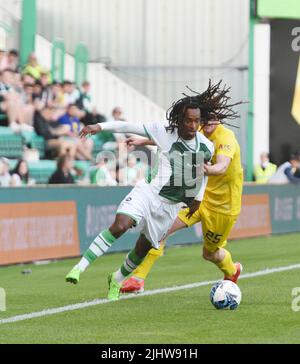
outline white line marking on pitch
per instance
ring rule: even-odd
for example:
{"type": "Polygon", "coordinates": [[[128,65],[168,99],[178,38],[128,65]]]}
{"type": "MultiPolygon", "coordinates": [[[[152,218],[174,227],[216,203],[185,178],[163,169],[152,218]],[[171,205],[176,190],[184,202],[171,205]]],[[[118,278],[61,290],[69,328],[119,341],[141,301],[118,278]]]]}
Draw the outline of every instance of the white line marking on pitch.
{"type": "MultiPolygon", "coordinates": [[[[29,314],[20,315],[3,319],[0,320],[0,324],[12,323],[46,316],[54,315],[59,313],[72,311],[86,308],[103,304],[112,303],[107,299],[98,299],[88,302],[80,303],[57,308],[48,309],[38,312],[29,313],[29,314]]],[[[188,289],[197,288],[203,286],[209,285],[214,283],[218,280],[213,280],[211,281],[206,281],[190,284],[178,286],[164,288],[152,290],[147,291],[137,295],[136,294],[132,294],[124,296],[121,296],[121,300],[136,298],[177,291],[188,289]]],[[[241,275],[239,279],[243,279],[267,275],[280,272],[296,269],[300,269],[300,264],[289,265],[289,266],[273,268],[263,270],[251,273],[241,275]]]]}

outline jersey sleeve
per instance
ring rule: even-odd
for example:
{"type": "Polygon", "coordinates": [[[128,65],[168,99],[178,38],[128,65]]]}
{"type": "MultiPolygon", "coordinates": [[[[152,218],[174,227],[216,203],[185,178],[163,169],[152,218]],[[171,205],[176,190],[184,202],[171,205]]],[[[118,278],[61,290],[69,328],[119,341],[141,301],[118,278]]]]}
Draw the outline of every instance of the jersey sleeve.
{"type": "Polygon", "coordinates": [[[103,131],[107,131],[115,133],[127,133],[134,134],[142,136],[146,136],[146,133],[144,128],[142,124],[133,123],[120,121],[115,121],[113,122],[109,122],[101,123],[99,124],[102,130],[103,131]]]}
{"type": "Polygon", "coordinates": [[[208,181],[208,177],[206,176],[203,177],[203,178],[201,187],[198,193],[195,198],[195,200],[200,201],[202,201],[204,196],[205,190],[207,186],[208,181]]]}
{"type": "Polygon", "coordinates": [[[154,141],[157,146],[161,148],[165,147],[167,136],[168,134],[166,130],[166,126],[162,123],[148,123],[143,125],[145,132],[145,133],[150,140],[154,141]]]}
{"type": "Polygon", "coordinates": [[[211,158],[210,158],[209,162],[211,162],[214,154],[215,154],[215,147],[213,143],[211,142],[208,146],[209,150],[211,154],[211,158]]]}
{"type": "Polygon", "coordinates": [[[234,156],[236,152],[236,145],[235,138],[230,134],[225,134],[227,135],[223,135],[219,142],[215,144],[215,154],[218,155],[223,155],[233,159],[234,156]]]}

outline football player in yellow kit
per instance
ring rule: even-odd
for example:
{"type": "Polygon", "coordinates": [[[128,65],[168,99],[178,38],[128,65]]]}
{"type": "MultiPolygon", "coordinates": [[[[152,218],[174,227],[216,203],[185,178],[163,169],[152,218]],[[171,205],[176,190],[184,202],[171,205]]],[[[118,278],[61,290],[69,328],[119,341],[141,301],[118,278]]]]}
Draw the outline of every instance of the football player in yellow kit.
{"type": "MultiPolygon", "coordinates": [[[[209,177],[203,200],[198,210],[190,217],[187,216],[188,209],[180,211],[177,218],[172,227],[168,232],[168,236],[181,229],[193,226],[195,224],[201,222],[202,226],[204,242],[203,247],[203,258],[217,265],[220,270],[224,273],[224,278],[236,282],[242,270],[242,265],[239,263],[233,263],[230,252],[224,248],[227,243],[227,239],[236,221],[241,210],[241,202],[243,183],[243,170],[241,165],[240,148],[233,132],[222,124],[226,123],[222,119],[228,118],[229,114],[220,112],[220,115],[209,115],[208,111],[207,117],[202,119],[201,131],[208,139],[214,143],[215,151],[211,165],[205,165],[205,174],[209,177]]],[[[133,274],[132,277],[123,282],[121,293],[144,292],[144,282],[153,265],[158,258],[163,255],[164,245],[166,244],[162,244],[159,250],[151,250],[144,261],[133,274]]],[[[131,139],[128,143],[133,145],[152,144],[145,141],[131,139]]],[[[236,115],[235,113],[230,115],[232,120],[236,115]]]]}

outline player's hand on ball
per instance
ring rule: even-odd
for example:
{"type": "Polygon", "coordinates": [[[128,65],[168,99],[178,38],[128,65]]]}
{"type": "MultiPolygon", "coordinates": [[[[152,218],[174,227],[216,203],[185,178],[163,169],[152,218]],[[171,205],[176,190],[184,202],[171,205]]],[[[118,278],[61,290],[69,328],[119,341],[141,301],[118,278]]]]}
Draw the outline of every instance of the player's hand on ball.
{"type": "Polygon", "coordinates": [[[186,215],[186,216],[189,220],[195,212],[200,208],[201,201],[193,200],[193,201],[190,206],[189,208],[189,212],[186,215]]]}
{"type": "Polygon", "coordinates": [[[102,129],[100,125],[98,124],[94,124],[96,125],[90,125],[86,126],[80,131],[79,136],[81,139],[85,139],[86,137],[90,135],[94,135],[102,131],[102,129]]]}

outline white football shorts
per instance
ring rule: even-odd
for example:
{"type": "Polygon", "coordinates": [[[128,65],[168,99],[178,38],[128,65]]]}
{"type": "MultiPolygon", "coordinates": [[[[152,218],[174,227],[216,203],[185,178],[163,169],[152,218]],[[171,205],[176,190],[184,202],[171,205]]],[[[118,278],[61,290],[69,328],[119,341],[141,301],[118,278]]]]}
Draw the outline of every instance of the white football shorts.
{"type": "Polygon", "coordinates": [[[155,249],[159,249],[160,242],[164,237],[175,221],[178,213],[184,204],[171,202],[162,197],[154,190],[152,186],[148,184],[144,181],[140,181],[124,199],[118,207],[117,214],[123,214],[129,216],[135,221],[139,231],[150,241],[155,249]]]}

